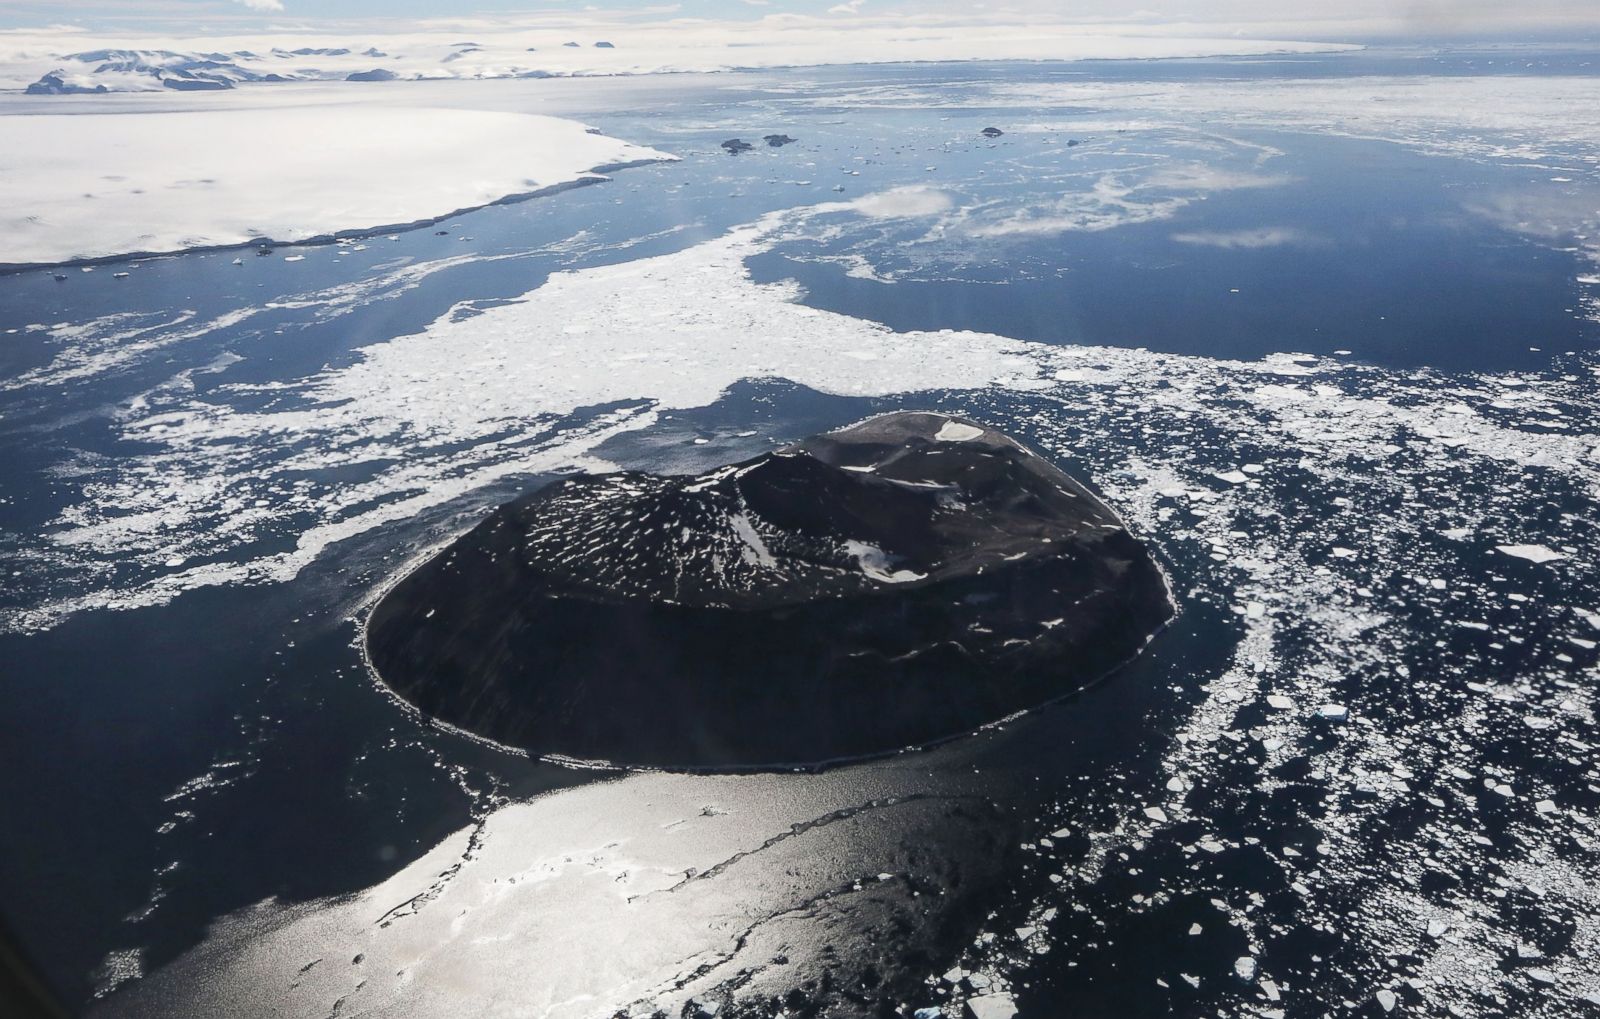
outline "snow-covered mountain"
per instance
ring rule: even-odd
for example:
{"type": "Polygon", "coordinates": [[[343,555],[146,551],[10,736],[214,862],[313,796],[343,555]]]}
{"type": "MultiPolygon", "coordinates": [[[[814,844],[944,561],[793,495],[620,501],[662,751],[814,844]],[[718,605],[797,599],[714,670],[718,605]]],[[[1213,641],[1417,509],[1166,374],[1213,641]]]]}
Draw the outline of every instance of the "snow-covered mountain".
{"type": "Polygon", "coordinates": [[[346,47],[303,47],[291,50],[273,48],[261,54],[246,49],[229,52],[182,52],[160,49],[99,49],[62,55],[63,65],[46,73],[24,90],[29,94],[48,95],[134,91],[176,90],[191,91],[230,89],[239,83],[330,80],[393,80],[403,75],[372,64],[389,56],[373,46],[357,53],[346,47]],[[345,65],[360,60],[363,69],[346,69],[345,65]]]}
{"type": "MultiPolygon", "coordinates": [[[[407,56],[392,55],[372,45],[358,50],[351,47],[274,47],[261,51],[242,49],[224,52],[115,48],[69,53],[58,58],[62,63],[24,88],[28,95],[50,95],[171,90],[200,91],[230,89],[245,83],[345,80],[359,82],[452,78],[548,77],[555,73],[590,73],[601,69],[574,65],[570,57],[560,62],[566,66],[553,72],[533,62],[537,47],[518,47],[515,59],[493,58],[481,44],[465,42],[414,48],[407,56]]],[[[593,49],[616,50],[615,45],[604,41],[593,43],[593,49]]],[[[562,48],[584,48],[576,43],[563,43],[562,48]]]]}
{"type": "Polygon", "coordinates": [[[142,91],[166,88],[181,90],[205,90],[230,88],[240,81],[267,80],[270,76],[242,66],[238,61],[252,57],[250,53],[183,53],[160,50],[101,49],[64,55],[63,65],[45,74],[25,90],[29,94],[101,93],[111,91],[142,91]]]}
{"type": "Polygon", "coordinates": [[[283,33],[189,38],[89,36],[78,31],[46,30],[0,35],[0,89],[18,89],[34,95],[228,89],[244,84],[304,81],[382,82],[395,80],[529,78],[906,61],[1166,58],[1327,51],[1351,48],[1342,44],[1157,35],[1142,27],[1057,23],[1026,26],[930,16],[914,20],[917,31],[909,31],[904,19],[855,19],[845,34],[838,19],[790,17],[749,22],[680,21],[579,23],[569,18],[527,16],[468,34],[438,26],[353,37],[283,33]]]}

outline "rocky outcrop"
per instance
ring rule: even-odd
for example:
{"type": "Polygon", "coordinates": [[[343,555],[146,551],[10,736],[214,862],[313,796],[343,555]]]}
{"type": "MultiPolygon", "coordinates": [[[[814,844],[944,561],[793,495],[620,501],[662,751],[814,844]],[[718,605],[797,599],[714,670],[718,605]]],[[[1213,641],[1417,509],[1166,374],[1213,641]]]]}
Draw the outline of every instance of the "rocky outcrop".
{"type": "Polygon", "coordinates": [[[25,88],[25,94],[32,95],[97,94],[109,91],[104,84],[87,85],[70,82],[63,76],[64,72],[58,70],[44,74],[38,81],[32,83],[25,88]]]}
{"type": "Polygon", "coordinates": [[[1090,491],[1020,444],[980,424],[936,414],[898,412],[693,478],[624,473],[566,478],[503,507],[395,586],[374,609],[366,630],[370,660],[385,683],[427,715],[488,738],[538,753],[642,765],[720,767],[808,764],[884,752],[953,736],[1080,689],[1136,654],[1174,612],[1164,577],[1144,547],[1090,491]]]}

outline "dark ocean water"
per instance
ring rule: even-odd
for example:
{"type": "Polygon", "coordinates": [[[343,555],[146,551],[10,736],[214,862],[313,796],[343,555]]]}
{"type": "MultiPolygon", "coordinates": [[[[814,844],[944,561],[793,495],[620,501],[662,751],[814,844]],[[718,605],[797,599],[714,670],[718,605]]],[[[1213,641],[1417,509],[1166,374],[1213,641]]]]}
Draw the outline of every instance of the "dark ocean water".
{"type": "MultiPolygon", "coordinates": [[[[781,249],[752,261],[756,279],[798,279],[814,306],[869,318],[902,330],[970,329],[1041,342],[1144,346],[1158,351],[1248,360],[1283,351],[1347,355],[1385,366],[1491,371],[1546,366],[1552,354],[1592,348],[1594,325],[1572,312],[1580,258],[1461,214],[1463,196],[1507,188],[1504,169],[1459,162],[1441,169],[1440,160],[1381,143],[1249,133],[1247,140],[1284,150],[1271,169],[1292,179],[1280,186],[1222,191],[1167,219],[1099,231],[1020,238],[1006,245],[998,261],[968,265],[956,274],[915,272],[890,284],[849,276],[830,263],[798,262],[781,249]],[[1173,239],[1258,231],[1264,226],[1290,234],[1291,241],[1262,247],[1219,247],[1173,239]]],[[[1030,145],[1026,138],[1004,145],[1006,151],[1030,145]]]]}
{"type": "MultiPolygon", "coordinates": [[[[148,597],[164,559],[110,523],[160,509],[115,503],[134,478],[175,492],[174,544],[261,507],[268,516],[238,541],[197,543],[183,569],[283,554],[340,506],[379,506],[414,491],[370,483],[408,459],[402,443],[320,467],[316,447],[242,447],[224,499],[137,423],[155,415],[292,409],[298,381],[360,363],[362,349],[525,294],[555,274],[684,250],[770,212],[910,187],[936,191],[973,215],[932,237],[928,221],[825,212],[748,262],[756,283],[796,281],[804,305],[905,330],[970,329],[1044,344],[1149,351],[1147,368],[1116,368],[1116,393],[938,390],[860,399],[769,379],[737,383],[709,406],[671,412],[598,445],[594,453],[631,470],[698,471],[890,408],[932,408],[982,417],[1043,451],[1132,515],[1170,574],[1184,612],[1136,663],[1070,700],[951,746],[846,769],[830,782],[980,806],[919,830],[885,818],[818,851],[847,872],[927,872],[925,891],[949,908],[886,938],[893,966],[846,942],[817,966],[855,984],[805,990],[843,1015],[936,1005],[970,992],[929,981],[958,963],[1002,977],[1026,1015],[1269,1014],[1281,987],[1294,1015],[1371,1013],[1389,969],[1451,988],[1471,961],[1422,972],[1429,953],[1349,939],[1336,926],[1391,894],[1385,844],[1434,854],[1440,876],[1403,884],[1449,909],[1507,891],[1481,928],[1563,958],[1563,997],[1541,998],[1510,963],[1505,985],[1459,995],[1485,1014],[1572,1014],[1594,967],[1567,952],[1587,938],[1583,907],[1534,894],[1509,861],[1531,837],[1528,804],[1483,792],[1480,772],[1556,797],[1576,828],[1595,811],[1591,715],[1550,705],[1593,695],[1595,656],[1575,609],[1592,609],[1594,492],[1581,465],[1525,467],[1526,453],[1456,463],[1450,443],[1379,455],[1383,430],[1279,436],[1240,413],[1231,360],[1301,352],[1338,366],[1326,381],[1348,404],[1438,408],[1449,390],[1493,419],[1490,373],[1524,373],[1556,408],[1529,435],[1590,432],[1596,326],[1581,310],[1583,255],[1567,236],[1534,236],[1471,210],[1548,183],[1549,169],[1421,152],[1398,144],[1255,126],[1119,133],[1102,113],[1013,105],[867,107],[851,98],[865,88],[978,93],[990,83],[1248,81],[1371,74],[1592,76],[1590,52],[1502,53],[1491,49],[1249,61],[828,69],[641,82],[483,83],[494,106],[578,115],[610,134],[683,155],[683,162],[624,170],[606,182],[388,237],[256,255],[213,252],[0,279],[0,578],[1,636],[0,909],[25,950],[75,1011],[116,986],[108,1007],[162,1015],[125,977],[158,972],[236,909],[349,895],[385,880],[450,834],[509,804],[615,777],[512,755],[435,728],[401,708],[369,674],[357,649],[361,608],[403,564],[551,474],[515,470],[331,545],[295,575],[148,597]],[[1262,675],[1354,705],[1362,725],[1307,724],[1299,757],[1261,750],[1272,714],[1250,691],[1224,733],[1205,714],[1222,693],[1262,675]],[[1245,532],[1330,609],[1322,616],[1291,603],[1271,655],[1251,650],[1249,592],[1269,572],[1238,566],[1245,532]],[[1573,550],[1554,571],[1437,535],[1464,522],[1486,534],[1573,550]],[[1446,819],[1338,777],[1393,769],[1455,810],[1446,819]],[[1138,831],[1174,774],[1198,789],[1169,830],[1138,831]],[[1192,468],[1216,502],[1154,495],[1156,469],[1192,468]],[[1052,215],[1091,216],[1094,229],[1000,233],[989,228],[1052,215]],[[1575,745],[1554,750],[1519,716],[1562,714],[1575,745]],[[1323,868],[1297,876],[1277,848],[1332,843],[1323,868]],[[1467,681],[1518,690],[1461,723],[1467,681]],[[1240,956],[1258,956],[1278,981],[1270,995],[1231,976],[1240,956]],[[721,140],[791,133],[799,143],[729,157],[721,140]],[[1452,842],[1473,824],[1505,854],[1478,861],[1452,842]],[[1229,489],[1209,475],[1265,463],[1265,487],[1229,489]],[[102,529],[85,542],[62,540],[95,504],[102,529]],[[1355,627],[1347,598],[1373,587],[1371,621],[1355,627]],[[1042,921],[1041,903],[1064,887],[1074,892],[1042,921]]],[[[1567,829],[1537,846],[1593,881],[1593,847],[1567,829]]],[[[589,407],[557,424],[576,432],[618,407],[589,407]]]]}

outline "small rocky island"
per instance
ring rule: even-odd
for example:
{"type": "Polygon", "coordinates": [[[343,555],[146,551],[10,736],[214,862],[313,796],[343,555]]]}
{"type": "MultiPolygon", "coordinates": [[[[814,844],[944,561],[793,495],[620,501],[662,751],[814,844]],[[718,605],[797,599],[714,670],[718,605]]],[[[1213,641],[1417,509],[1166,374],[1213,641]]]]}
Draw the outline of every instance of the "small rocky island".
{"type": "Polygon", "coordinates": [[[724,768],[814,764],[896,750],[957,735],[1079,689],[1136,655],[1175,613],[1165,578],[1147,551],[1098,498],[1047,461],[998,431],[947,415],[903,412],[882,416],[695,477],[624,473],[567,477],[502,507],[397,584],[374,609],[365,633],[370,660],[384,683],[427,716],[537,754],[646,766],[724,768]]]}

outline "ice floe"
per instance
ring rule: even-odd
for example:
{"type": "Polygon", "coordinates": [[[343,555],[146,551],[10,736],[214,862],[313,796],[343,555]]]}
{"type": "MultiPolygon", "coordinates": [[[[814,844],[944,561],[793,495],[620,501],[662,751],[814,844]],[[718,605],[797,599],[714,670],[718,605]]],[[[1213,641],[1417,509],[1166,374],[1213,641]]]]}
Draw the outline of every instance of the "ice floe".
{"type": "Polygon", "coordinates": [[[1546,563],[1566,558],[1565,553],[1559,552],[1538,544],[1521,544],[1517,545],[1497,545],[1497,550],[1505,555],[1528,560],[1535,563],[1546,563]]]}

